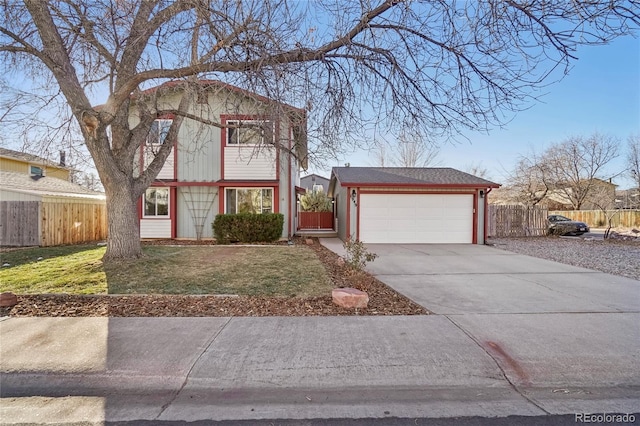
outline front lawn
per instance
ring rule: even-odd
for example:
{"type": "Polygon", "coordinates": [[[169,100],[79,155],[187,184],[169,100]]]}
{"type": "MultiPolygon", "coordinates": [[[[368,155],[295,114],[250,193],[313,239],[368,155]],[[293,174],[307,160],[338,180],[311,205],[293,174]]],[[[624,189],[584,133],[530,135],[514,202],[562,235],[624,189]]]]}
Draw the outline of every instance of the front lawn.
{"type": "Polygon", "coordinates": [[[185,247],[151,246],[143,247],[145,257],[136,260],[110,263],[105,266],[101,260],[106,248],[93,246],[62,247],[25,249],[1,253],[2,263],[11,265],[0,268],[0,292],[9,291],[20,294],[55,293],[82,294],[223,294],[308,297],[328,294],[332,287],[330,279],[314,251],[304,246],[261,246],[245,247],[199,246],[185,247]]]}

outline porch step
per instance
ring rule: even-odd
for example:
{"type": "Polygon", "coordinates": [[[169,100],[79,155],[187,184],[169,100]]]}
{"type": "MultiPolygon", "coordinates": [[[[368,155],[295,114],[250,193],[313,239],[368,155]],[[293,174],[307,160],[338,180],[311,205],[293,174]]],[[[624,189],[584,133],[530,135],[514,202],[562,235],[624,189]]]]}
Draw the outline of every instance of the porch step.
{"type": "Polygon", "coordinates": [[[333,230],[297,230],[295,235],[300,236],[307,237],[330,238],[334,238],[338,237],[337,231],[333,230]]]}

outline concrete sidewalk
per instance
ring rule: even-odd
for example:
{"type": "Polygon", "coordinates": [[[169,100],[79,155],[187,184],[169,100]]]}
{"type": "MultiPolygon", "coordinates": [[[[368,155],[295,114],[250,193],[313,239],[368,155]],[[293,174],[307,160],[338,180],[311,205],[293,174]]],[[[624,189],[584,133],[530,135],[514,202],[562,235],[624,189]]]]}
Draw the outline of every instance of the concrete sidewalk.
{"type": "MultiPolygon", "coordinates": [[[[640,413],[640,282],[480,246],[379,246],[371,248],[381,256],[367,268],[384,282],[431,310],[435,315],[380,317],[144,318],[3,318],[0,323],[0,424],[138,421],[168,421],[292,419],[495,417],[585,413],[640,413]]],[[[321,242],[341,254],[342,244],[336,239],[321,242]]]]}
{"type": "MultiPolygon", "coordinates": [[[[179,420],[183,421],[276,418],[347,418],[493,416],[586,412],[636,412],[640,410],[638,376],[637,342],[627,342],[618,360],[609,360],[596,375],[571,367],[572,360],[559,348],[548,351],[528,341],[525,355],[539,363],[534,376],[523,376],[520,367],[509,362],[509,343],[484,343],[469,332],[480,334],[492,319],[482,318],[459,324],[442,315],[423,316],[373,317],[165,318],[11,318],[0,321],[0,358],[2,362],[0,414],[3,423],[74,422],[86,421],[179,420]]],[[[594,365],[611,354],[599,355],[600,345],[593,349],[591,342],[573,342],[572,350],[594,365]]],[[[627,318],[626,331],[637,326],[636,318],[627,318]]]]}

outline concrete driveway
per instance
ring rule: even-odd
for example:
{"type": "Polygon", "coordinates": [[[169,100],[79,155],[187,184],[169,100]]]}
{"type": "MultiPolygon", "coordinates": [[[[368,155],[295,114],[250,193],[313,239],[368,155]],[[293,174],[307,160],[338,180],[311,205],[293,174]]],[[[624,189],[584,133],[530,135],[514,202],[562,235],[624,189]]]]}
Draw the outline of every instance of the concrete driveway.
{"type": "Polygon", "coordinates": [[[568,412],[572,410],[637,411],[640,407],[640,281],[517,254],[487,246],[465,245],[386,245],[370,244],[367,248],[380,256],[366,268],[383,282],[440,316],[447,318],[495,360],[509,381],[528,398],[551,412],[568,412]]]}
{"type": "Polygon", "coordinates": [[[640,282],[635,280],[528,256],[516,254],[488,246],[470,245],[431,245],[369,244],[368,249],[380,256],[367,266],[367,270],[386,284],[437,314],[494,314],[543,313],[593,313],[640,312],[640,282]]]}

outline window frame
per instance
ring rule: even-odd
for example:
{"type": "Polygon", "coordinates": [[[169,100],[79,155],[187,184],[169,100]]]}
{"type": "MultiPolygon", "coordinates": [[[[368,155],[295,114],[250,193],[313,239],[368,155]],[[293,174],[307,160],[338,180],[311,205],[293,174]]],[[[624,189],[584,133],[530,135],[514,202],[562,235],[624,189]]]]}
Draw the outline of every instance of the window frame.
{"type": "Polygon", "coordinates": [[[173,123],[173,118],[158,118],[154,120],[154,124],[158,122],[158,129],[157,136],[158,136],[156,141],[151,141],[152,137],[152,130],[151,127],[148,136],[147,134],[146,144],[152,146],[162,146],[166,141],[168,134],[170,128],[173,123]],[[162,129],[162,123],[166,123],[167,121],[170,125],[166,128],[166,132],[163,139],[161,141],[161,137],[163,134],[162,129]]]}
{"type": "Polygon", "coordinates": [[[171,219],[171,193],[170,188],[166,187],[148,187],[143,195],[142,206],[142,217],[149,219],[171,219]],[[158,191],[166,191],[167,195],[166,200],[167,215],[162,214],[158,214],[158,199],[157,195],[158,191]],[[156,195],[155,197],[154,206],[155,214],[147,214],[147,208],[148,192],[154,190],[156,195]]]}
{"type": "Polygon", "coordinates": [[[239,126],[237,127],[226,127],[225,132],[225,144],[228,146],[240,146],[253,147],[268,144],[274,144],[275,140],[275,126],[274,122],[270,120],[254,119],[248,119],[244,120],[238,119],[229,119],[224,123],[228,125],[239,126]],[[232,142],[232,132],[237,132],[242,133],[242,129],[254,129],[254,126],[243,126],[246,124],[251,124],[253,123],[259,123],[261,131],[261,140],[257,143],[246,143],[240,142],[240,135],[236,138],[237,142],[232,142]],[[270,124],[271,128],[271,140],[266,142],[266,130],[270,124]]]}
{"type": "Polygon", "coordinates": [[[273,187],[226,187],[225,190],[225,214],[238,214],[238,205],[239,201],[238,192],[239,190],[246,191],[261,191],[260,202],[260,214],[270,213],[274,213],[275,209],[274,202],[274,197],[275,191],[273,187]],[[270,191],[270,197],[271,203],[269,211],[265,211],[264,202],[265,197],[264,195],[264,191],[270,191]],[[230,199],[233,198],[235,203],[234,208],[234,212],[230,212],[230,199]],[[230,197],[229,195],[229,191],[235,191],[235,197],[230,197]]]}
{"type": "Polygon", "coordinates": [[[44,176],[45,172],[45,168],[41,166],[30,164],[29,165],[29,175],[32,176],[44,176]],[[38,170],[40,172],[34,172],[33,170],[34,168],[38,170]]]}

